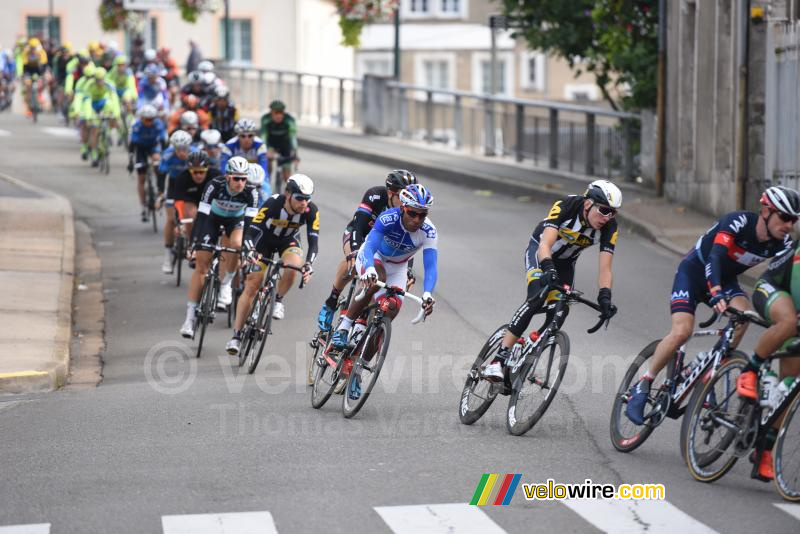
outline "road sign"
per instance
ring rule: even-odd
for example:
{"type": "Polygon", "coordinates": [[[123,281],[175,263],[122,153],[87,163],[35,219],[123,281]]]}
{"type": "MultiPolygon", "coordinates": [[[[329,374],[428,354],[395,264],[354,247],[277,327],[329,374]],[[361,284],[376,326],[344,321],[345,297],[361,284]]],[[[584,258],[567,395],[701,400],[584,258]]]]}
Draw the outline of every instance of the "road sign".
{"type": "Polygon", "coordinates": [[[176,0],[123,0],[123,7],[128,10],[149,11],[154,11],[173,10],[177,9],[176,0]]]}

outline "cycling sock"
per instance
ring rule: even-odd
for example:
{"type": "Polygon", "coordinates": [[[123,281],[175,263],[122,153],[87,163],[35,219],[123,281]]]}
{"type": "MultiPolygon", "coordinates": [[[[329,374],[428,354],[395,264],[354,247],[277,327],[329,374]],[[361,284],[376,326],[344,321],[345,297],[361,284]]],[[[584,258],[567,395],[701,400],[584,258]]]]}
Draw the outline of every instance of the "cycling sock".
{"type": "Polygon", "coordinates": [[[353,320],[348,317],[346,315],[341,318],[338,328],[340,330],[348,330],[352,327],[353,321],[353,320]]]}
{"type": "Polygon", "coordinates": [[[764,450],[768,451],[772,450],[774,445],[777,438],[778,431],[774,428],[769,428],[764,439],[764,450]]]}
{"type": "Polygon", "coordinates": [[[757,355],[756,353],[753,353],[748,362],[746,369],[746,371],[753,371],[758,372],[760,368],[763,364],[765,360],[757,355]]]}
{"type": "Polygon", "coordinates": [[[222,280],[222,284],[225,285],[230,285],[232,282],[235,275],[235,272],[229,272],[227,273],[226,273],[222,280]]]}
{"type": "Polygon", "coordinates": [[[275,300],[277,301],[275,302],[282,302],[284,296],[279,294],[276,294],[275,300]]]}
{"type": "Polygon", "coordinates": [[[652,382],[654,379],[655,378],[651,371],[648,370],[648,371],[643,374],[641,378],[641,380],[646,380],[650,382],[652,382]]]}
{"type": "Polygon", "coordinates": [[[88,153],[89,148],[88,147],[88,143],[82,143],[81,146],[81,152],[84,153],[88,153]]]}
{"type": "Polygon", "coordinates": [[[500,363],[504,366],[510,354],[510,349],[503,346],[498,351],[492,362],[493,363],[500,363]]]}
{"type": "Polygon", "coordinates": [[[236,329],[234,329],[233,332],[233,338],[239,340],[241,340],[241,331],[236,329]]]}
{"type": "Polygon", "coordinates": [[[335,309],[341,292],[334,287],[325,302],[325,305],[332,309],[335,309]]]}

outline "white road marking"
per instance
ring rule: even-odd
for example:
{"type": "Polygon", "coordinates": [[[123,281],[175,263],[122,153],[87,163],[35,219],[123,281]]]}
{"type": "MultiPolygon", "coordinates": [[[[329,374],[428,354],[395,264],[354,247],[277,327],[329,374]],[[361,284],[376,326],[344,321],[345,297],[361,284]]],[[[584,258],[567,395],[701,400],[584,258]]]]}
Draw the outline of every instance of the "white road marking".
{"type": "Polygon", "coordinates": [[[162,516],[162,525],[164,534],[279,534],[270,513],[266,511],[260,512],[253,512],[210,514],[180,515],[162,516]]]}
{"type": "Polygon", "coordinates": [[[49,534],[51,525],[49,522],[44,524],[13,525],[11,526],[0,526],[0,534],[49,534]]]}
{"type": "Polygon", "coordinates": [[[665,500],[614,500],[596,499],[594,500],[567,500],[561,501],[567,506],[601,531],[616,534],[625,534],[646,532],[650,534],[671,534],[678,532],[685,534],[707,534],[717,532],[693,518],[665,500]]]}
{"type": "Polygon", "coordinates": [[[11,132],[6,130],[1,130],[0,128],[0,137],[6,137],[11,136],[11,132]]]}
{"type": "Polygon", "coordinates": [[[75,129],[62,127],[43,127],[44,132],[54,136],[61,137],[77,138],[77,132],[75,129]]]}
{"type": "Polygon", "coordinates": [[[375,510],[394,533],[399,534],[447,534],[451,533],[468,534],[505,534],[505,531],[477,506],[459,504],[437,504],[427,505],[375,507],[375,510]]]}
{"type": "Polygon", "coordinates": [[[773,503],[776,507],[788,514],[799,520],[800,520],[800,504],[777,503],[773,503]]]}

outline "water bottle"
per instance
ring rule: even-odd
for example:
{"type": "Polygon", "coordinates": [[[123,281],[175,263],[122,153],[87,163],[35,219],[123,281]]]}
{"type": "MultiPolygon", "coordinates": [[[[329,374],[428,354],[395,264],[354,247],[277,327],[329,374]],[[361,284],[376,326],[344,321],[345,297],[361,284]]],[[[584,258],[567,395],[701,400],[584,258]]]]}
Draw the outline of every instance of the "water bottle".
{"type": "Polygon", "coordinates": [[[776,403],[771,407],[775,408],[786,398],[789,392],[792,388],[794,384],[795,378],[790,376],[785,378],[777,385],[777,390],[776,403]]]}
{"type": "Polygon", "coordinates": [[[706,358],[708,354],[707,352],[701,352],[697,354],[696,358],[689,363],[689,364],[684,367],[682,374],[684,380],[689,378],[689,376],[693,373],[695,369],[699,364],[699,362],[706,358]]]}
{"type": "Polygon", "coordinates": [[[776,403],[777,396],[778,378],[775,372],[769,370],[764,376],[761,381],[761,386],[760,405],[765,408],[770,408],[778,404],[776,403]]]}

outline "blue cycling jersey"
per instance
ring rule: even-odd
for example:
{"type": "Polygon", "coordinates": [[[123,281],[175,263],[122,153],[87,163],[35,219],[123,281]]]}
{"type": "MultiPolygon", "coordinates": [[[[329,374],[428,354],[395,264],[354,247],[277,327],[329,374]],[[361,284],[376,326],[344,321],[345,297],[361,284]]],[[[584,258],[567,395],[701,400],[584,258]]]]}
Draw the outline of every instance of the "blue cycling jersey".
{"type": "Polygon", "coordinates": [[[377,218],[362,247],[362,251],[365,267],[374,266],[374,256],[378,255],[379,260],[391,263],[403,263],[408,261],[419,249],[423,249],[424,279],[424,291],[432,292],[437,281],[437,265],[438,261],[437,242],[437,231],[430,219],[426,219],[419,229],[412,233],[408,232],[402,224],[402,217],[400,208],[394,208],[385,211],[377,218]]]}
{"type": "Polygon", "coordinates": [[[272,193],[271,187],[269,181],[265,179],[262,183],[258,189],[259,199],[258,203],[258,207],[261,208],[267,200],[271,197],[272,193]]]}
{"type": "Polygon", "coordinates": [[[159,94],[168,101],[168,95],[166,82],[162,78],[158,78],[154,83],[150,83],[149,79],[145,76],[140,79],[137,89],[139,94],[141,101],[150,101],[155,99],[159,94]]]}
{"type": "Polygon", "coordinates": [[[181,172],[188,168],[188,164],[187,160],[179,158],[175,153],[174,148],[170,146],[164,153],[160,162],[158,172],[165,174],[172,180],[175,180],[181,172]]]}
{"type": "Polygon", "coordinates": [[[226,150],[222,150],[220,158],[221,158],[220,165],[222,172],[224,173],[228,161],[231,157],[240,156],[245,158],[251,163],[257,163],[261,165],[265,172],[266,179],[269,179],[267,156],[267,146],[260,137],[255,137],[251,147],[247,150],[242,149],[239,138],[235,137],[224,144],[226,150]]]}

